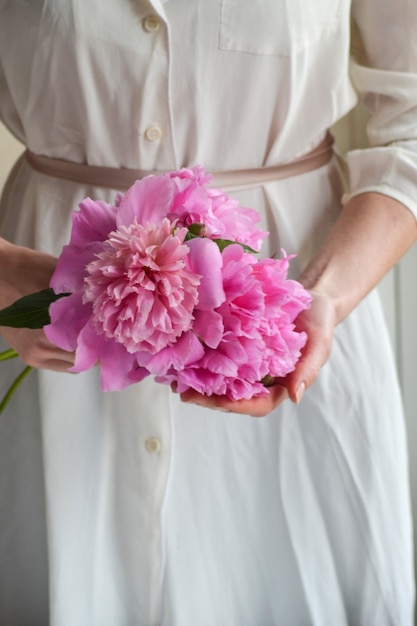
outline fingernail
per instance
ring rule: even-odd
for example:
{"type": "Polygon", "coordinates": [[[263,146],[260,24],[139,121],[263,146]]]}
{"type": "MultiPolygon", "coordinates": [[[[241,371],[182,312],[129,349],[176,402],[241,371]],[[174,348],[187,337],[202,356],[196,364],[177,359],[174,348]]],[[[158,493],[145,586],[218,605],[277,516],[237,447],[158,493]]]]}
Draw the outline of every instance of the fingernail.
{"type": "Polygon", "coordinates": [[[295,397],[296,403],[297,404],[299,404],[301,401],[303,397],[304,393],[306,389],[306,385],[305,382],[301,382],[296,391],[295,397]]]}

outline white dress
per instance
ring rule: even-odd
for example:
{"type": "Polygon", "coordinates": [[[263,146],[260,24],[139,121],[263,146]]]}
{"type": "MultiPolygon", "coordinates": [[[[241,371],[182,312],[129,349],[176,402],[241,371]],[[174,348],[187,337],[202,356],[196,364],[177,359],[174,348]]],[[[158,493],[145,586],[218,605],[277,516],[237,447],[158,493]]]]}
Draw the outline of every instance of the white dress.
{"type": "MultiPolygon", "coordinates": [[[[264,419],[214,412],[181,403],[169,388],[147,380],[120,393],[100,393],[96,370],[75,376],[42,371],[29,377],[0,420],[0,624],[6,626],[398,626],[412,626],[413,596],[412,546],[406,444],[400,396],[389,343],[377,296],[374,292],[336,329],[333,354],[298,407],[288,401],[264,419]]],[[[364,47],[351,69],[356,85],[375,114],[370,129],[372,148],[350,154],[351,194],[371,188],[393,196],[417,214],[417,5],[415,1],[347,0],[168,0],[0,0],[0,115],[12,132],[36,153],[88,164],[163,170],[201,163],[208,171],[258,167],[286,161],[318,144],[328,127],[348,111],[357,99],[348,74],[351,9],[358,23],[364,47]]],[[[339,215],[343,191],[338,162],[334,158],[329,165],[301,176],[235,193],[242,205],[257,208],[271,234],[263,255],[284,249],[298,255],[291,268],[295,276],[305,264],[339,215]]],[[[0,209],[0,234],[8,239],[58,254],[68,238],[71,212],[84,196],[113,200],[115,191],[84,187],[33,172],[28,164],[20,160],[8,182],[0,209]]],[[[2,364],[0,386],[2,393],[22,364],[2,364]]]]}

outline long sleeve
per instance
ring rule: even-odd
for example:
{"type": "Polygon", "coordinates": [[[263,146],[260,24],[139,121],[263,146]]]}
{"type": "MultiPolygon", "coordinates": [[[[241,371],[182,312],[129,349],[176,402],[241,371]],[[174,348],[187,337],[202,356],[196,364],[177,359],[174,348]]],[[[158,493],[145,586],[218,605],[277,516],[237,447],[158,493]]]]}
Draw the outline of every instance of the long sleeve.
{"type": "Polygon", "coordinates": [[[406,206],[417,216],[417,37],[417,5],[414,0],[403,0],[399,2],[382,2],[378,0],[354,0],[352,8],[353,22],[353,39],[351,69],[351,79],[361,99],[372,116],[368,125],[369,149],[351,151],[347,156],[350,179],[350,193],[345,199],[366,191],[376,191],[392,197],[406,206]]]}

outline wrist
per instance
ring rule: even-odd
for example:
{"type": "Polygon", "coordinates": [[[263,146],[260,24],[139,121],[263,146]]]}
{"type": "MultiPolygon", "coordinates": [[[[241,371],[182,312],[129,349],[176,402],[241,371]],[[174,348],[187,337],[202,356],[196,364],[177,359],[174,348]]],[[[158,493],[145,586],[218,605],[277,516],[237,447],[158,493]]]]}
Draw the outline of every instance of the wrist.
{"type": "Polygon", "coordinates": [[[47,288],[56,264],[56,259],[51,255],[22,246],[16,245],[0,238],[0,308],[7,306],[22,296],[47,288]]]}
{"type": "Polygon", "coordinates": [[[369,192],[352,198],[345,206],[331,233],[298,279],[306,288],[323,296],[333,303],[336,323],[342,321],[371,290],[375,287],[386,273],[401,257],[417,238],[416,220],[409,210],[392,198],[369,192]]]}
{"type": "Polygon", "coordinates": [[[315,259],[315,262],[310,264],[298,278],[299,282],[311,293],[313,300],[321,302],[326,311],[326,317],[329,323],[333,328],[345,318],[354,307],[351,300],[355,301],[358,296],[352,297],[352,291],[343,287],[343,281],[336,275],[334,266],[330,263],[320,263],[320,259],[315,259]]]}

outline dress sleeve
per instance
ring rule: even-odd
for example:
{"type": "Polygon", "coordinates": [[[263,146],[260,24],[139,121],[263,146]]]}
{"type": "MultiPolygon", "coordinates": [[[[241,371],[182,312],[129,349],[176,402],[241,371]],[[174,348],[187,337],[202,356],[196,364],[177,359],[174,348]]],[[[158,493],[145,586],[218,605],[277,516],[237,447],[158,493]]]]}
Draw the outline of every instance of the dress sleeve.
{"type": "Polygon", "coordinates": [[[417,6],[416,0],[352,0],[352,46],[351,79],[362,101],[371,115],[368,130],[369,148],[348,153],[347,158],[350,180],[350,190],[345,199],[366,191],[376,191],[392,197],[407,206],[417,218],[417,6]]]}

